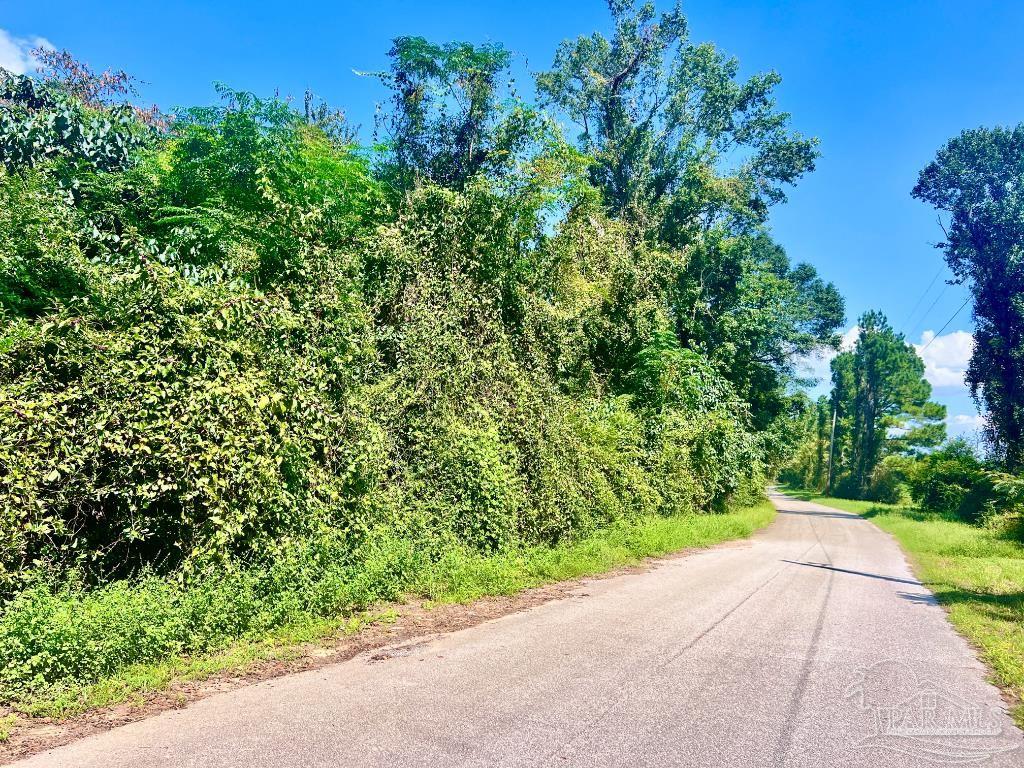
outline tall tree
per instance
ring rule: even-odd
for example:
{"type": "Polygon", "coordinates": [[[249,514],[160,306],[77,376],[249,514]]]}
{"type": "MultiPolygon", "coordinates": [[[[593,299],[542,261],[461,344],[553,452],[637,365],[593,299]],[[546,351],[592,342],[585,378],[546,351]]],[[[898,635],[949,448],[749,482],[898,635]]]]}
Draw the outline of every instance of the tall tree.
{"type": "Polygon", "coordinates": [[[880,460],[888,454],[912,453],[919,449],[940,444],[945,436],[945,406],[931,401],[931,386],[924,376],[924,364],[914,348],[893,330],[882,313],[870,310],[858,322],[860,330],[854,349],[840,354],[832,362],[832,402],[839,415],[842,427],[837,436],[844,444],[837,454],[844,476],[845,492],[863,497],[867,496],[872,475],[880,460]]]}
{"type": "Polygon", "coordinates": [[[792,264],[784,250],[764,233],[738,239],[735,244],[719,249],[694,249],[683,283],[690,290],[677,296],[676,316],[682,318],[681,331],[722,365],[737,388],[750,403],[756,426],[762,428],[782,413],[786,404],[783,383],[794,377],[793,362],[822,347],[838,346],[836,331],[845,320],[845,302],[834,285],[825,282],[809,263],[792,264]]]}
{"type": "Polygon", "coordinates": [[[973,307],[976,324],[973,352],[966,378],[976,402],[988,415],[987,437],[994,454],[1004,460],[1009,469],[1019,469],[1024,463],[1024,124],[1012,129],[1001,128],[969,130],[948,142],[921,173],[912,195],[951,215],[945,242],[939,244],[957,281],[968,284],[973,295],[973,307]]]}
{"type": "Polygon", "coordinates": [[[793,483],[802,488],[813,489],[820,492],[826,490],[829,456],[832,409],[828,399],[824,394],[812,402],[804,391],[799,391],[793,396],[792,416],[789,422],[790,440],[789,458],[782,471],[781,479],[793,483]]]}
{"type": "Polygon", "coordinates": [[[499,98],[501,89],[507,84],[511,53],[500,44],[488,43],[478,46],[466,42],[432,43],[421,37],[403,36],[395,39],[389,53],[392,68],[386,72],[374,73],[392,92],[391,109],[378,118],[377,129],[383,136],[388,149],[386,168],[392,184],[406,190],[419,181],[428,181],[460,190],[470,178],[482,173],[499,174],[508,171],[519,154],[528,146],[538,119],[537,114],[513,98],[504,101],[499,98]]]}
{"type": "Polygon", "coordinates": [[[581,128],[581,147],[594,155],[591,176],[613,214],[626,213],[678,238],[695,225],[705,225],[726,218],[746,223],[763,221],[769,205],[784,199],[783,187],[814,168],[816,141],[789,130],[789,115],[776,109],[772,92],[781,79],[773,72],[756,75],[745,81],[738,80],[739,64],[708,43],[697,44],[689,41],[687,23],[678,2],[669,12],[658,14],[652,1],[639,5],[633,0],[608,0],[615,29],[610,39],[598,33],[561,43],[551,70],[536,77],[541,100],[566,112],[581,128]],[[728,157],[744,157],[737,167],[726,167],[728,157]]]}
{"type": "Polygon", "coordinates": [[[542,102],[567,114],[581,128],[580,148],[592,157],[588,173],[611,217],[628,223],[631,237],[675,254],[666,261],[663,300],[681,346],[708,354],[750,406],[756,428],[764,429],[785,410],[784,386],[793,358],[823,344],[835,346],[844,311],[842,297],[807,264],[791,265],[784,252],[760,228],[771,204],[784,200],[783,188],[814,167],[816,141],[789,130],[789,115],[777,110],[772,93],[780,78],[772,72],[740,81],[738,62],[721,54],[713,45],[692,43],[680,5],[660,15],[651,1],[609,0],[614,29],[610,37],[597,33],[561,43],[550,71],[536,76],[542,102]]]}

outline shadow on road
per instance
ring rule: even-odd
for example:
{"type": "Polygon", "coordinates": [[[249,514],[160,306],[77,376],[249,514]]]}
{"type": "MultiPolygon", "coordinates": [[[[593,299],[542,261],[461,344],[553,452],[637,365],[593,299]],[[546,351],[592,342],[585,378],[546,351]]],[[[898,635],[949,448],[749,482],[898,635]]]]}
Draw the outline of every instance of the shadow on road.
{"type": "Polygon", "coordinates": [[[782,559],[782,561],[787,563],[816,568],[882,580],[918,586],[922,586],[922,583],[916,580],[906,579],[860,571],[841,568],[823,563],[805,562],[782,559]]]}
{"type": "Polygon", "coordinates": [[[909,592],[898,591],[897,596],[909,602],[926,605],[938,605],[938,601],[934,595],[930,594],[908,593],[909,592]]]}
{"type": "Polygon", "coordinates": [[[777,510],[779,514],[798,515],[825,518],[854,519],[859,520],[863,518],[859,515],[854,513],[850,513],[838,511],[832,512],[804,511],[781,509],[777,510]]]}

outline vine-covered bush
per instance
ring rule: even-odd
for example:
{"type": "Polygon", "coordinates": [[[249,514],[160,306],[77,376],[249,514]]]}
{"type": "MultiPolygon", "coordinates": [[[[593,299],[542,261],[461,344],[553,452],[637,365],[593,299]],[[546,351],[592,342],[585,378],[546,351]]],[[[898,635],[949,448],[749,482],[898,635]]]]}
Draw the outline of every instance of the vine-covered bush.
{"type": "Polygon", "coordinates": [[[843,300],[808,264],[793,265],[763,228],[769,208],[815,162],[815,142],[792,130],[772,98],[776,75],[739,80],[738,67],[710,46],[691,45],[681,13],[621,1],[610,5],[615,36],[566,41],[537,83],[545,110],[522,100],[508,78],[511,53],[499,45],[396,38],[381,82],[391,93],[371,147],[358,146],[341,113],[307,95],[305,109],[220,87],[220,103],[166,114],[131,105],[132,79],[122,72],[93,73],[65,52],[41,51],[41,76],[0,75],[0,667],[0,705],[24,701],[42,690],[73,706],[85,686],[133,665],[206,650],[295,622],[323,620],[413,591],[462,595],[459,584],[493,580],[496,592],[583,570],[554,567],[568,551],[598,564],[686,545],[673,528],[715,533],[705,541],[749,532],[750,525],[718,517],[671,522],[656,515],[712,514],[759,495],[786,455],[795,358],[837,343],[843,300]],[[576,121],[582,133],[573,144],[561,133],[560,118],[576,121]],[[522,557],[541,569],[524,581],[522,557]]]}
{"type": "Polygon", "coordinates": [[[501,46],[438,46],[402,37],[385,84],[413,83],[430,98],[414,103],[398,92],[389,125],[402,134],[381,151],[355,147],[328,108],[297,113],[285,102],[221,89],[222,103],[159,117],[122,101],[130,83],[120,72],[95,76],[63,54],[52,55],[50,78],[2,77],[0,95],[0,594],[74,577],[92,585],[145,572],[178,576],[275,562],[302,543],[330,539],[332,552],[354,551],[380,532],[488,553],[580,537],[632,515],[715,511],[759,486],[781,456],[775,435],[792,353],[833,340],[837,295],[806,266],[793,269],[744,204],[726,215],[727,198],[699,204],[714,176],[711,168],[668,209],[621,211],[593,181],[593,147],[573,148],[538,109],[495,97],[509,57],[501,46]],[[471,138],[464,150],[423,132],[450,130],[471,138]],[[468,87],[470,106],[449,96],[468,87]]]}
{"type": "Polygon", "coordinates": [[[985,466],[966,442],[957,440],[919,459],[908,474],[909,486],[913,500],[926,510],[951,515],[956,515],[970,521],[977,521],[983,512],[986,500],[992,497],[992,483],[985,470],[985,466]]]}
{"type": "Polygon", "coordinates": [[[583,239],[578,212],[563,232],[545,235],[536,191],[501,192],[480,181],[460,193],[428,185],[411,192],[392,221],[381,220],[382,199],[363,161],[278,105],[244,97],[228,108],[187,113],[170,133],[118,174],[98,169],[80,185],[80,200],[68,200],[46,169],[22,168],[0,177],[0,190],[11,203],[0,215],[6,324],[0,368],[0,441],[4,519],[3,571],[7,590],[36,565],[82,567],[95,576],[125,574],[147,565],[165,569],[239,556],[267,557],[287,538],[337,529],[356,539],[381,522],[426,526],[485,550],[579,535],[621,517],[644,512],[718,508],[752,467],[743,404],[701,355],[678,347],[659,307],[659,278],[643,271],[678,257],[640,255],[595,208],[583,239]],[[635,348],[636,364],[626,376],[622,363],[635,348]],[[594,221],[604,221],[612,235],[594,234],[594,221]],[[607,389],[612,377],[619,377],[621,396],[607,389]]]}

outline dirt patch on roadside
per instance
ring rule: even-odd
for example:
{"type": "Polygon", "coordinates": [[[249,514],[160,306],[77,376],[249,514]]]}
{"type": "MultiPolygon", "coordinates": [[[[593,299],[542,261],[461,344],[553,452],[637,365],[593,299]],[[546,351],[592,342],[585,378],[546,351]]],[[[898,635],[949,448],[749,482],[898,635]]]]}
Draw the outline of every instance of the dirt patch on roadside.
{"type": "MultiPolygon", "coordinates": [[[[391,610],[397,615],[393,622],[369,624],[353,635],[342,635],[297,647],[293,658],[258,661],[241,670],[217,674],[200,680],[175,682],[163,690],[142,694],[133,702],[92,710],[64,720],[45,718],[19,718],[7,741],[0,743],[0,764],[5,764],[104,731],[174,709],[180,709],[195,701],[268,679],[347,661],[363,653],[368,653],[368,663],[376,663],[412,652],[420,645],[435,636],[460,630],[557,600],[587,597],[586,584],[599,580],[646,572],[666,561],[709,551],[713,548],[687,549],[659,558],[650,558],[637,565],[620,567],[602,574],[536,587],[513,595],[487,597],[463,604],[432,604],[418,600],[378,607],[373,613],[391,610]]],[[[733,540],[715,546],[750,546],[749,540],[733,540]]]]}

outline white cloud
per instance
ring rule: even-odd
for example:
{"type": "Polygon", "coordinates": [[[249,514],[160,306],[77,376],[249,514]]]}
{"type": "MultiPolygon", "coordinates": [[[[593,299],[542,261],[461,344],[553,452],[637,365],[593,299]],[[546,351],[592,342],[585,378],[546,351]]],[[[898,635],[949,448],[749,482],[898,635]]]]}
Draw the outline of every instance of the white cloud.
{"type": "Polygon", "coordinates": [[[0,67],[16,74],[23,74],[37,67],[37,62],[31,51],[37,48],[53,48],[52,44],[44,38],[36,36],[28,38],[21,38],[13,36],[5,30],[0,29],[0,67]]]}
{"type": "Polygon", "coordinates": [[[971,428],[981,428],[984,424],[984,418],[979,414],[958,414],[950,418],[951,422],[956,425],[971,428]]]}
{"type": "Polygon", "coordinates": [[[947,431],[950,437],[977,437],[979,432],[985,424],[985,420],[983,416],[976,413],[972,414],[965,414],[961,413],[947,417],[947,431]]]}
{"type": "MultiPolygon", "coordinates": [[[[928,330],[923,333],[920,342],[913,345],[925,363],[925,377],[936,389],[941,388],[952,393],[956,390],[966,391],[964,377],[973,349],[973,335],[966,331],[955,331],[936,337],[934,331],[928,330]]],[[[818,389],[827,390],[830,383],[830,365],[837,352],[833,350],[823,350],[808,356],[797,362],[797,369],[800,375],[818,381],[818,387],[814,388],[814,393],[819,395],[818,389]]],[[[853,326],[841,335],[840,351],[853,350],[860,332],[859,326],[853,326]]]]}
{"type": "MultiPolygon", "coordinates": [[[[843,351],[853,351],[860,333],[860,327],[855,325],[841,335],[840,350],[843,351]]],[[[833,358],[836,353],[832,353],[833,358]]]]}
{"type": "Polygon", "coordinates": [[[800,378],[813,380],[816,384],[811,387],[810,394],[814,396],[827,393],[830,387],[831,375],[830,367],[831,361],[837,354],[834,350],[820,350],[799,359],[795,363],[796,373],[800,378]]]}
{"type": "Polygon", "coordinates": [[[922,334],[921,342],[914,345],[925,364],[925,376],[935,388],[954,388],[961,389],[965,387],[964,377],[973,349],[973,335],[966,331],[955,331],[945,335],[936,337],[934,332],[929,330],[922,334]]]}

